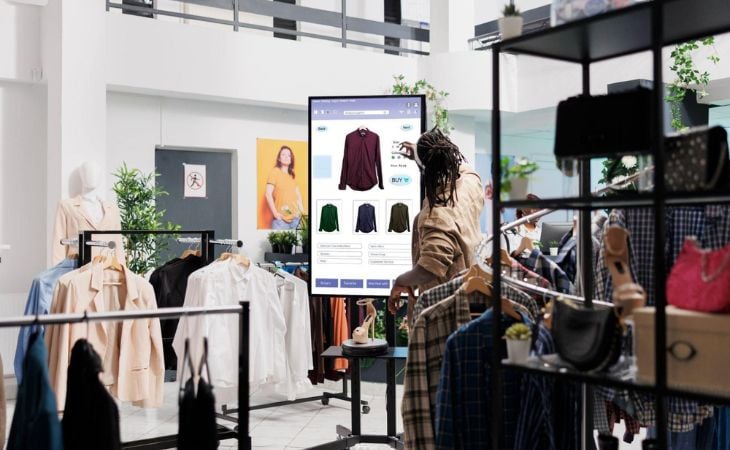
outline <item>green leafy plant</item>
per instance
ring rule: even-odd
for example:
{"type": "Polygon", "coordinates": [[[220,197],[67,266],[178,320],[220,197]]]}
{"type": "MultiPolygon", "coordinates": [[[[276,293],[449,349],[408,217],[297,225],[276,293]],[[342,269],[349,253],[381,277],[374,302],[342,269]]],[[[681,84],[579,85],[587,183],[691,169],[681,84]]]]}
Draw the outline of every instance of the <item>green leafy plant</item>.
{"type": "Polygon", "coordinates": [[[520,16],[520,12],[519,10],[514,3],[514,1],[511,1],[503,7],[503,16],[505,17],[516,16],[520,16]]]}
{"type": "Polygon", "coordinates": [[[542,242],[540,241],[533,241],[532,243],[534,248],[541,249],[542,247],[542,242]]]}
{"type": "Polygon", "coordinates": [[[688,92],[695,92],[694,87],[698,88],[695,93],[701,98],[707,95],[706,89],[710,80],[710,75],[708,71],[700,71],[696,66],[692,55],[701,47],[712,47],[713,53],[706,58],[716,65],[720,59],[714,47],[715,38],[711,36],[698,40],[693,40],[677,45],[672,51],[670,56],[672,60],[670,70],[676,75],[676,79],[669,85],[666,100],[670,105],[671,113],[671,125],[673,129],[680,131],[687,128],[683,121],[681,113],[681,105],[688,92]]]}
{"type": "Polygon", "coordinates": [[[269,243],[273,246],[273,245],[277,245],[281,243],[281,237],[282,237],[280,232],[272,231],[267,235],[267,239],[269,243]]]}
{"type": "Polygon", "coordinates": [[[289,245],[294,246],[299,242],[299,237],[296,231],[290,230],[281,232],[281,244],[289,246],[289,245]]]}
{"type": "MultiPolygon", "coordinates": [[[[117,180],[113,186],[113,190],[116,195],[121,217],[122,230],[180,230],[181,227],[170,222],[162,222],[166,210],[157,210],[156,201],[161,197],[170,194],[161,187],[155,185],[155,179],[160,175],[154,172],[147,174],[142,173],[139,169],[130,169],[124,163],[114,174],[117,180]]],[[[151,269],[160,265],[162,256],[167,246],[167,237],[152,235],[129,235],[124,237],[125,250],[127,254],[128,266],[130,270],[138,274],[144,274],[151,269]]]]}
{"type": "Polygon", "coordinates": [[[524,324],[520,323],[516,323],[509,327],[506,331],[504,337],[510,340],[528,340],[532,337],[532,333],[529,327],[524,324]]]}
{"type": "Polygon", "coordinates": [[[508,193],[511,189],[512,185],[512,180],[516,178],[527,178],[539,169],[539,165],[535,162],[523,157],[517,159],[514,164],[511,164],[511,159],[507,156],[501,158],[501,171],[502,175],[501,192],[504,194],[508,193]]]}
{"type": "Polygon", "coordinates": [[[558,246],[560,245],[559,241],[554,240],[549,242],[549,247],[554,248],[560,247],[558,246]]]}
{"type": "MultiPolygon", "coordinates": [[[[601,178],[598,182],[606,185],[619,183],[633,175],[639,171],[638,157],[629,155],[621,157],[609,158],[603,161],[602,165],[601,178]]],[[[624,192],[637,190],[635,183],[629,183],[621,189],[615,190],[624,192]]]]}
{"type": "Polygon", "coordinates": [[[417,95],[424,94],[432,112],[431,121],[431,125],[440,129],[443,133],[448,135],[454,128],[449,124],[449,114],[448,110],[443,104],[449,93],[445,91],[439,91],[425,79],[418,80],[412,85],[408,85],[403,74],[393,76],[394,82],[391,88],[392,95],[417,95]]]}

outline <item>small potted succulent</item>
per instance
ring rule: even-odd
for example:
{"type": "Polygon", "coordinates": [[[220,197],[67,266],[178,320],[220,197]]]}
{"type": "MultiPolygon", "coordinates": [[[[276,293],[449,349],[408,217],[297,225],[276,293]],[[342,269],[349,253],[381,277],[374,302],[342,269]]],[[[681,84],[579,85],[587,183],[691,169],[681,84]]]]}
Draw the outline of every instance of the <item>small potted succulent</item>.
{"type": "Polygon", "coordinates": [[[551,256],[558,256],[559,250],[559,242],[557,241],[550,241],[549,246],[549,251],[551,256]]]}
{"type": "Polygon", "coordinates": [[[502,170],[502,177],[501,192],[511,200],[525,199],[527,197],[529,180],[529,176],[538,170],[539,167],[537,163],[528,159],[523,157],[519,158],[512,165],[510,157],[503,157],[501,162],[502,170]]]}
{"type": "Polygon", "coordinates": [[[529,356],[532,333],[529,327],[522,323],[515,323],[506,330],[504,337],[507,341],[508,358],[510,362],[519,364],[526,362],[529,356]]]}
{"type": "Polygon", "coordinates": [[[504,40],[516,37],[522,35],[523,22],[523,18],[521,15],[519,10],[514,3],[514,0],[510,0],[510,2],[504,6],[503,13],[503,17],[499,19],[498,23],[501,39],[504,40]]]}

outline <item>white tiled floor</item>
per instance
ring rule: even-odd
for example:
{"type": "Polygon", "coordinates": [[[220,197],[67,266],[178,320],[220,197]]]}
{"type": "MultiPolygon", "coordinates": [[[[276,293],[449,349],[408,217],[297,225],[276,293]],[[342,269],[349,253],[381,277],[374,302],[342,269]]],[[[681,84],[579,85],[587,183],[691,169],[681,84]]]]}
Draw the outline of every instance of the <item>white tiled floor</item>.
{"type": "MultiPolygon", "coordinates": [[[[327,407],[318,402],[312,402],[252,411],[250,415],[250,427],[253,446],[258,449],[286,449],[305,448],[335,440],[337,436],[335,430],[337,425],[350,426],[350,403],[332,399],[327,407]]],[[[177,433],[178,429],[177,383],[165,383],[165,401],[163,407],[158,409],[142,409],[125,404],[120,407],[122,441],[127,442],[133,440],[144,439],[177,433]]],[[[367,434],[384,434],[386,430],[385,384],[362,383],[362,400],[368,401],[371,409],[370,413],[362,416],[362,433],[367,434]]],[[[329,382],[313,387],[310,395],[317,395],[322,392],[340,392],[341,382],[329,382]]],[[[284,399],[258,392],[251,395],[251,405],[280,401],[284,399]]],[[[645,431],[642,428],[642,436],[636,438],[632,444],[621,442],[621,450],[638,450],[645,431]]],[[[354,447],[358,450],[377,450],[391,448],[384,445],[362,445],[354,447]]],[[[220,449],[237,449],[237,440],[233,439],[221,442],[220,449]]],[[[15,402],[8,401],[8,432],[15,402]]],[[[402,430],[399,400],[397,402],[397,430],[402,430]]],[[[617,424],[613,433],[620,438],[623,434],[623,424],[617,424]]],[[[402,398],[402,386],[397,386],[396,399],[402,398]]],[[[220,420],[221,425],[232,426],[236,424],[220,420]]]]}
{"type": "MultiPolygon", "coordinates": [[[[326,407],[319,402],[312,402],[252,411],[249,417],[253,447],[259,449],[282,449],[305,448],[335,440],[337,436],[335,431],[337,425],[350,426],[350,403],[333,398],[326,407]]],[[[140,409],[127,404],[120,406],[121,432],[123,442],[174,434],[178,431],[177,383],[165,383],[164,407],[156,409],[140,409]]],[[[367,434],[384,434],[386,430],[385,384],[362,383],[362,400],[368,401],[371,409],[370,413],[362,416],[362,433],[367,434]]],[[[341,382],[328,382],[312,387],[311,397],[323,392],[341,392],[341,382]]],[[[285,400],[286,399],[257,392],[251,396],[251,405],[285,400]]],[[[233,439],[221,442],[220,449],[237,449],[237,440],[233,439]]],[[[390,447],[382,445],[361,445],[354,448],[361,450],[385,449],[390,447]]],[[[8,429],[12,419],[14,401],[8,401],[8,429]]],[[[397,419],[397,429],[402,430],[400,408],[398,404],[397,419]]],[[[219,419],[220,424],[232,427],[234,423],[219,419]]],[[[402,395],[402,386],[398,386],[396,395],[399,400],[402,395]]]]}

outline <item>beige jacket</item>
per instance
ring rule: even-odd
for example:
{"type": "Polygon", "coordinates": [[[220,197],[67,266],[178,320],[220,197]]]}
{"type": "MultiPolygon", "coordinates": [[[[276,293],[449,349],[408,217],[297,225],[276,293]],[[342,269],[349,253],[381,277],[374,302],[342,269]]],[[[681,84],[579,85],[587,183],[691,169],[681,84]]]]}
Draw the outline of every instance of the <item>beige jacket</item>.
{"type": "MultiPolygon", "coordinates": [[[[102,201],[103,216],[101,221],[97,223],[82,205],[82,196],[77,196],[72,198],[60,201],[57,210],[52,239],[52,264],[56,265],[71,254],[79,254],[76,246],[65,246],[60,244],[60,240],[78,238],[79,233],[86,230],[121,230],[121,219],[118,207],[109,201],[102,201]]],[[[126,261],[121,235],[98,235],[94,239],[103,240],[113,240],[116,244],[117,258],[122,262],[126,261]]],[[[92,252],[94,256],[101,251],[95,247],[92,252]]]]}
{"type": "Polygon", "coordinates": [[[460,178],[456,181],[455,206],[437,206],[430,208],[426,199],[423,204],[422,209],[415,219],[413,238],[413,262],[435,275],[437,280],[418,287],[420,292],[448,281],[473,263],[475,250],[482,238],[479,220],[484,204],[484,192],[479,175],[468,165],[462,164],[460,168],[460,178]]]}
{"type": "MultiPolygon", "coordinates": [[[[113,351],[113,346],[118,345],[118,364],[113,365],[115,383],[111,387],[112,394],[120,400],[134,402],[135,406],[158,407],[163,403],[164,364],[160,323],[159,319],[137,319],[124,322],[115,342],[109,342],[110,327],[116,322],[94,322],[77,324],[51,325],[46,329],[46,341],[49,357],[49,379],[58,399],[59,410],[65,406],[67,373],[72,347],[78,339],[87,338],[104,362],[107,351],[113,351]]],[[[51,313],[77,313],[106,311],[107,300],[104,293],[104,270],[101,265],[91,263],[62,277],[55,287],[51,313]]],[[[124,273],[126,296],[119,299],[121,309],[127,311],[157,309],[153,288],[146,280],[125,268],[124,273]]],[[[106,289],[121,289],[115,287],[106,289]]]]}

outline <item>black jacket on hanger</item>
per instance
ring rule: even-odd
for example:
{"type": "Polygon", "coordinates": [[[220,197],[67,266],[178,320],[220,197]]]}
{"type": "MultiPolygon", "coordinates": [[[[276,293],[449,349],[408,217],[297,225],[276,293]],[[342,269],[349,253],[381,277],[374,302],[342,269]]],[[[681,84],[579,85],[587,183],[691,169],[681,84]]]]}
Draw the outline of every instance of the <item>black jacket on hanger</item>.
{"type": "Polygon", "coordinates": [[[64,448],[68,450],[121,450],[121,445],[118,409],[114,400],[99,379],[99,374],[102,370],[102,362],[100,357],[94,350],[89,342],[84,339],[80,339],[75,344],[72,350],[68,371],[67,392],[64,414],[62,421],[64,448]]]}
{"type": "MultiPolygon", "coordinates": [[[[175,258],[153,272],[149,279],[154,289],[158,307],[179,307],[183,306],[187,285],[188,276],[206,265],[203,257],[192,255],[182,258],[175,258]]],[[[178,319],[161,321],[161,331],[163,342],[163,350],[165,362],[165,368],[169,370],[177,370],[177,357],[172,347],[172,343],[178,324],[178,319]]]]}

